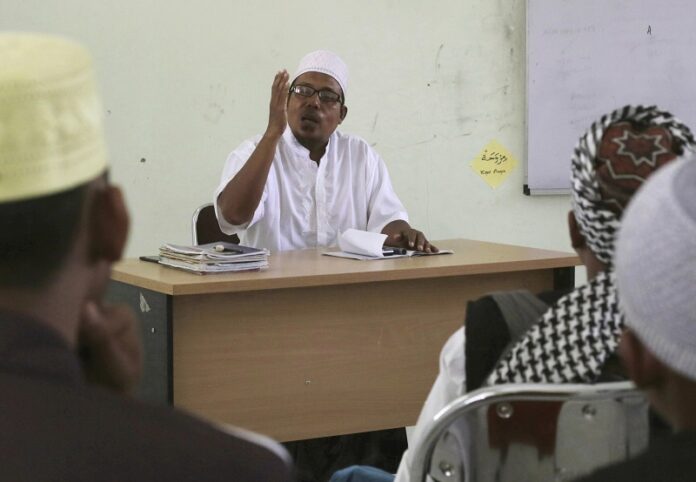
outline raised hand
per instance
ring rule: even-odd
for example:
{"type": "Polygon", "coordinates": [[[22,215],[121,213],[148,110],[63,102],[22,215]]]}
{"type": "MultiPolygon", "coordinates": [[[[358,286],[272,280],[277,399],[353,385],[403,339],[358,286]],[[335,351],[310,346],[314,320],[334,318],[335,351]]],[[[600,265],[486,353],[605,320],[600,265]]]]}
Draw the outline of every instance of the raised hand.
{"type": "Polygon", "coordinates": [[[286,129],[287,123],[287,105],[289,85],[289,74],[285,69],[277,73],[272,84],[268,126],[265,134],[272,137],[280,137],[286,129]]]}

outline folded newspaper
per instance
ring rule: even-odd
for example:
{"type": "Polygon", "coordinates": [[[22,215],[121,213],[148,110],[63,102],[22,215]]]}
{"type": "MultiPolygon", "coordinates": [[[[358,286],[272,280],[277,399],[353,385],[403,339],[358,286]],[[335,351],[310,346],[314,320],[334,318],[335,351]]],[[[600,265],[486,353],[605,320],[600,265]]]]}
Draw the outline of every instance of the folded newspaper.
{"type": "Polygon", "coordinates": [[[166,244],[160,247],[159,260],[160,264],[201,274],[210,273],[221,273],[264,269],[268,267],[268,261],[269,251],[225,242],[216,242],[194,246],[189,246],[166,244]]]}

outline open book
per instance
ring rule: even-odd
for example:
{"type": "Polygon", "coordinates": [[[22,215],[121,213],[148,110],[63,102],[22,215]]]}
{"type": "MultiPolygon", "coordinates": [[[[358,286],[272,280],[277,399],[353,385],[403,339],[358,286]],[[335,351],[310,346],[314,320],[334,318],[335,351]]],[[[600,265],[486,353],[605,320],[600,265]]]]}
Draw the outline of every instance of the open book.
{"type": "Polygon", "coordinates": [[[321,253],[325,255],[344,258],[364,260],[392,259],[397,258],[417,256],[427,256],[445,254],[452,254],[453,250],[440,250],[436,253],[432,253],[401,248],[384,247],[384,242],[388,236],[384,234],[364,231],[353,229],[348,229],[338,237],[340,251],[328,251],[321,253]]]}

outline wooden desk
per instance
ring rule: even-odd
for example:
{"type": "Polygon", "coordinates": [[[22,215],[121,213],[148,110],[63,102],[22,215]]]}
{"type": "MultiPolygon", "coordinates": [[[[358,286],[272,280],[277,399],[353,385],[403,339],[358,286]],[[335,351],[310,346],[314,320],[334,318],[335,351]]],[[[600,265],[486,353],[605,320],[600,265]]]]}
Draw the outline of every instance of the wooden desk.
{"type": "Polygon", "coordinates": [[[347,260],[322,256],[317,249],[272,254],[268,271],[200,276],[136,260],[127,260],[115,266],[110,297],[133,304],[141,316],[145,337],[147,370],[142,392],[146,398],[168,401],[215,421],[230,423],[273,436],[282,441],[413,425],[438,369],[438,354],[447,337],[462,324],[467,301],[492,291],[525,288],[535,292],[573,284],[574,266],[580,264],[574,254],[466,240],[436,241],[438,246],[455,250],[453,255],[374,261],[347,260]]]}

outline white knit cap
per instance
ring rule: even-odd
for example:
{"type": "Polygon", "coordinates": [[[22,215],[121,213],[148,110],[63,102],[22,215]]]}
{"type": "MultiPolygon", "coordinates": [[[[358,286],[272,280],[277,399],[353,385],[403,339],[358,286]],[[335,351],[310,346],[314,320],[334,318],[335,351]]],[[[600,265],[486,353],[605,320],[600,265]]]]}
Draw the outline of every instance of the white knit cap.
{"type": "Polygon", "coordinates": [[[348,68],[344,61],[336,54],[327,50],[318,50],[309,53],[302,58],[296,71],[291,81],[291,85],[301,74],[308,72],[318,72],[326,74],[334,78],[339,84],[343,92],[344,99],[347,93],[348,77],[348,68]]]}
{"type": "Polygon", "coordinates": [[[638,192],[626,210],[618,238],[616,258],[617,285],[620,303],[625,315],[626,323],[653,354],[673,370],[696,381],[696,157],[691,157],[671,163],[657,171],[638,192]]]}
{"type": "Polygon", "coordinates": [[[107,164],[101,117],[101,107],[95,83],[91,59],[87,51],[78,44],[60,37],[27,33],[0,33],[0,202],[16,201],[38,197],[70,189],[95,178],[105,171],[107,164]]]}

